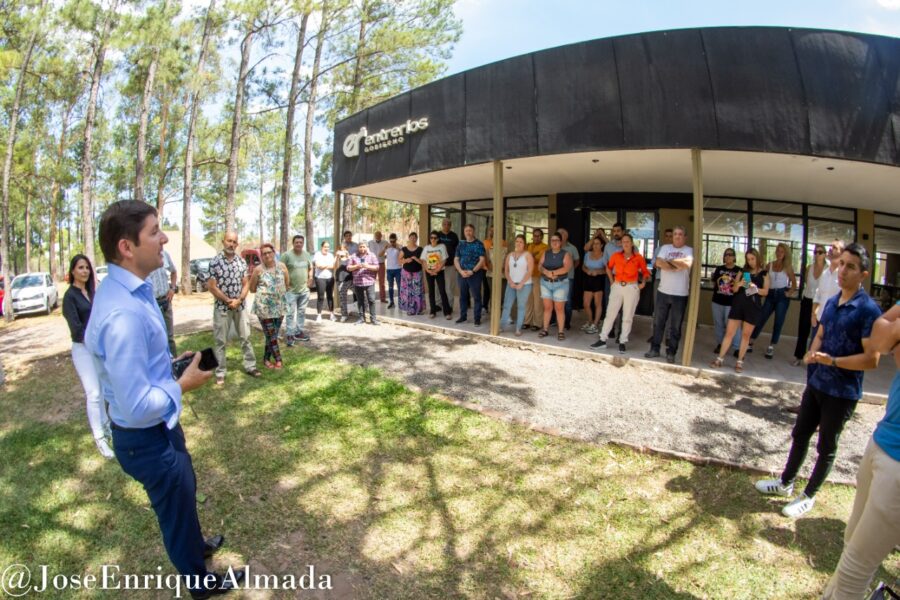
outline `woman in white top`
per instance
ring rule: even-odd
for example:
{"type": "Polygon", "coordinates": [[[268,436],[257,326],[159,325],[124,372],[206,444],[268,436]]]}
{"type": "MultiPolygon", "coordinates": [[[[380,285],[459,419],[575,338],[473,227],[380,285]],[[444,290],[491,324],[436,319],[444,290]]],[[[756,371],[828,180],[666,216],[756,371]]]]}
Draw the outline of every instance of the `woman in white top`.
{"type": "Polygon", "coordinates": [[[504,263],[504,276],[507,281],[501,317],[501,327],[512,323],[510,319],[513,301],[517,306],[517,314],[515,332],[515,336],[521,336],[525,313],[532,290],[532,280],[531,276],[534,266],[534,259],[532,255],[526,248],[526,240],[524,235],[520,234],[515,237],[513,252],[508,254],[504,263]]]}
{"type": "Polygon", "coordinates": [[[790,248],[784,242],[776,245],[775,260],[771,261],[766,267],[769,277],[770,288],[764,302],[759,320],[752,334],[750,350],[752,352],[752,344],[760,334],[770,316],[774,313],[775,317],[771,340],[764,357],[770,359],[774,356],[776,344],[778,344],[790,302],[790,298],[796,293],[796,278],[792,266],[790,248]]]}
{"type": "Polygon", "coordinates": [[[430,309],[430,318],[435,318],[438,308],[441,308],[446,319],[451,319],[452,315],[446,290],[444,273],[443,268],[449,255],[445,244],[439,242],[439,231],[432,231],[429,236],[429,243],[423,248],[422,257],[424,261],[423,266],[428,285],[428,298],[430,309]],[[436,306],[436,290],[440,293],[441,302],[440,307],[436,306]]]}
{"type": "Polygon", "coordinates": [[[395,308],[394,297],[394,290],[396,285],[399,300],[399,291],[402,267],[400,263],[401,247],[398,243],[398,239],[396,233],[389,234],[389,242],[383,251],[385,258],[385,263],[389,294],[389,303],[387,309],[395,308]]]}
{"type": "Polygon", "coordinates": [[[814,249],[813,262],[807,268],[800,308],[800,313],[798,327],[798,335],[792,365],[801,366],[807,349],[812,325],[812,316],[813,302],[822,274],[827,268],[825,258],[826,250],[824,245],[816,244],[814,249]]]}
{"type": "Polygon", "coordinates": [[[331,314],[330,317],[332,321],[336,320],[334,313],[334,300],[333,296],[334,282],[334,273],[336,266],[336,262],[334,254],[330,253],[330,243],[327,241],[323,241],[320,248],[320,251],[316,252],[313,258],[314,276],[317,292],[317,321],[322,321],[322,316],[323,304],[327,301],[328,310],[331,314]]]}

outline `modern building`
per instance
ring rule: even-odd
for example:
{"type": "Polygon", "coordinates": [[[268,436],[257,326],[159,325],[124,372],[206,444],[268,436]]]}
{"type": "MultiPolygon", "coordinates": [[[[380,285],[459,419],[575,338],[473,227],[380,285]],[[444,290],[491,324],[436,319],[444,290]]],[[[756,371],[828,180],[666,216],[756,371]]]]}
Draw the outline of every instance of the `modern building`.
{"type": "MultiPolygon", "coordinates": [[[[757,247],[768,261],[779,241],[791,245],[795,272],[804,273],[815,243],[829,243],[836,238],[864,243],[876,261],[868,291],[886,303],[897,299],[900,288],[900,39],[836,31],[764,27],[723,27],[652,32],[583,42],[519,56],[460,73],[407,92],[351,116],[334,126],[333,186],[338,203],[342,195],[384,198],[419,204],[422,231],[439,226],[441,219],[449,216],[457,233],[470,221],[481,238],[490,224],[495,223],[495,244],[536,227],[566,227],[579,248],[596,229],[622,220],[645,256],[652,256],[666,227],[685,225],[697,257],[681,361],[690,365],[695,325],[711,321],[709,275],[727,247],[757,247]]],[[[652,312],[652,294],[648,285],[639,312],[652,312]]],[[[792,306],[785,332],[795,332],[798,306],[792,306]]],[[[497,310],[493,311],[492,333],[497,332],[497,310]]],[[[578,281],[574,298],[577,305],[581,297],[578,281]]]]}

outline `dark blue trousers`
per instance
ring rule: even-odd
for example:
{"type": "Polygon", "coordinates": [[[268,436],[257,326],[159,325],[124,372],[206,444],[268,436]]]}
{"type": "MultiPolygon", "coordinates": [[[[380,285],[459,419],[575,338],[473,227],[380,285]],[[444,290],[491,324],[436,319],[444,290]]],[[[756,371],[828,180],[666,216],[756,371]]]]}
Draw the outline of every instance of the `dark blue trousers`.
{"type": "Polygon", "coordinates": [[[163,423],[152,428],[133,430],[112,429],[116,457],[125,472],[143,485],[156,514],[168,557],[181,575],[203,577],[207,574],[203,555],[204,541],[196,509],[196,481],[191,458],[186,448],[184,434],[180,424],[170,431],[163,423]]]}
{"type": "Polygon", "coordinates": [[[465,319],[467,314],[470,292],[474,303],[474,318],[477,322],[481,319],[482,301],[482,296],[481,289],[484,279],[484,271],[480,270],[475,272],[469,277],[458,276],[458,284],[460,295],[460,318],[465,319]]]}
{"type": "Polygon", "coordinates": [[[682,323],[687,304],[688,296],[676,296],[657,291],[653,329],[653,338],[651,342],[651,349],[659,353],[663,339],[667,339],[667,354],[673,355],[677,353],[682,331],[682,323]],[[668,332],[665,331],[668,322],[668,332]],[[667,332],[667,338],[663,337],[667,332]]]}

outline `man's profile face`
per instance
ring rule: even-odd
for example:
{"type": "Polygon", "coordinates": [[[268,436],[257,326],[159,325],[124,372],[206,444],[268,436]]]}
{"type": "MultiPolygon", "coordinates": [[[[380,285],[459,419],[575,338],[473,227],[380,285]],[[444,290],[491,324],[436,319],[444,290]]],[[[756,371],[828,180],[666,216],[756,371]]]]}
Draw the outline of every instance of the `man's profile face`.
{"type": "Polygon", "coordinates": [[[238,237],[236,233],[230,232],[225,235],[223,239],[223,247],[224,253],[228,256],[233,256],[235,253],[238,246],[238,237]]]}
{"type": "Polygon", "coordinates": [[[615,240],[620,241],[624,233],[624,230],[620,227],[615,225],[612,229],[612,236],[615,240]]]}
{"type": "Polygon", "coordinates": [[[139,270],[149,273],[163,266],[163,246],[167,243],[168,239],[159,226],[158,218],[151,214],[146,217],[139,233],[139,244],[132,247],[135,263],[139,270]]]}

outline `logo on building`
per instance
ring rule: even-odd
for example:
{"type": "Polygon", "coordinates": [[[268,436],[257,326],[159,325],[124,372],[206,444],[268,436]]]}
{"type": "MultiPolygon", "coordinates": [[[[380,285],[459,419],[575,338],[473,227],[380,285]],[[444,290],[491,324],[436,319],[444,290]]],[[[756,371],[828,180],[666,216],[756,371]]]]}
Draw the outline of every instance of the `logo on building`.
{"type": "Polygon", "coordinates": [[[377,132],[369,134],[366,127],[362,127],[359,131],[348,135],[343,142],[343,153],[346,158],[353,158],[359,156],[361,143],[366,153],[382,150],[405,142],[407,136],[413,133],[424,131],[428,126],[428,117],[423,117],[415,120],[411,119],[402,124],[388,128],[384,128],[377,132]]]}

